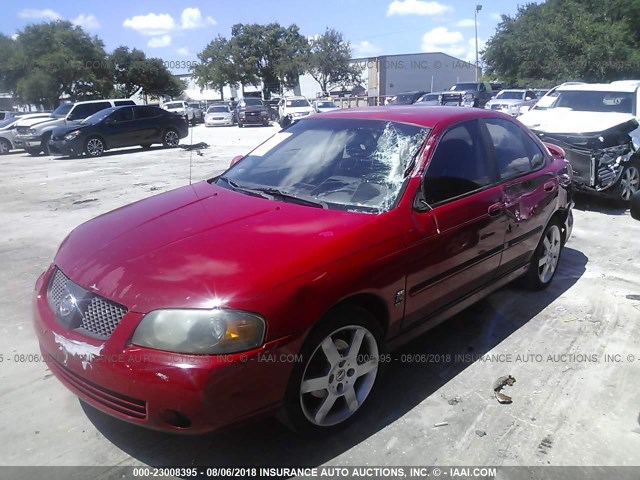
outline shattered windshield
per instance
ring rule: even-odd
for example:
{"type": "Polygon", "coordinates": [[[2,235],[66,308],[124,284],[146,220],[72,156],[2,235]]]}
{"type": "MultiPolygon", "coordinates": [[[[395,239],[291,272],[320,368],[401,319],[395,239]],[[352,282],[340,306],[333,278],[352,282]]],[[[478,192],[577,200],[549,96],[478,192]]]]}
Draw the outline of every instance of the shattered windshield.
{"type": "MultiPolygon", "coordinates": [[[[406,179],[405,171],[427,136],[429,129],[419,126],[379,120],[345,119],[309,119],[300,122],[272,137],[215,181],[217,185],[247,193],[254,193],[260,189],[285,193],[290,201],[293,197],[328,208],[379,213],[389,210],[393,205],[406,179]]],[[[281,194],[273,199],[287,201],[281,194]]]]}
{"type": "Polygon", "coordinates": [[[554,102],[547,108],[564,108],[576,111],[601,112],[610,112],[635,114],[634,96],[633,92],[584,91],[583,91],[557,91],[557,96],[554,102]]]}

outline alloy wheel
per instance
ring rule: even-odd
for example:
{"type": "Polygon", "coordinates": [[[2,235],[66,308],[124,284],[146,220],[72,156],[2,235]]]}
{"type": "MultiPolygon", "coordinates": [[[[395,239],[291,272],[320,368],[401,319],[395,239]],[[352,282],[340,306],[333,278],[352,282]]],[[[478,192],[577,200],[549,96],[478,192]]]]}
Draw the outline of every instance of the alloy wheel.
{"type": "Polygon", "coordinates": [[[343,422],[353,415],[365,401],[373,388],[378,370],[378,346],[375,336],[366,328],[357,324],[336,329],[319,344],[311,355],[303,373],[299,394],[302,411],[309,422],[320,427],[329,427],[343,422]]]}
{"type": "Polygon", "coordinates": [[[104,151],[104,144],[100,139],[96,138],[91,138],[87,143],[86,149],[88,154],[95,157],[102,155],[104,151]]]}
{"type": "Polygon", "coordinates": [[[622,175],[620,182],[621,190],[621,199],[625,201],[629,201],[634,194],[640,189],[640,172],[637,167],[631,166],[626,168],[622,175]]]}
{"type": "Polygon", "coordinates": [[[177,146],[179,142],[179,137],[176,131],[172,130],[170,130],[165,133],[165,141],[166,145],[173,147],[177,146]]]}
{"type": "Polygon", "coordinates": [[[543,241],[543,247],[538,262],[538,276],[540,281],[544,284],[550,282],[556,270],[562,245],[562,239],[560,230],[557,225],[551,225],[547,231],[543,241]]]}

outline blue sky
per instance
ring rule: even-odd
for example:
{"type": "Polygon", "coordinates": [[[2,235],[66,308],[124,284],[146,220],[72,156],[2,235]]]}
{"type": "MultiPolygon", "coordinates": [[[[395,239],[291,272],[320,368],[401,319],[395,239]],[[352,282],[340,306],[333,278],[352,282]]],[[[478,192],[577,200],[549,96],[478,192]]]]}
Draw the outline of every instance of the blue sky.
{"type": "Polygon", "coordinates": [[[328,26],[341,31],[350,42],[355,57],[410,53],[425,51],[441,51],[466,60],[474,60],[475,42],[473,19],[476,4],[481,3],[483,7],[478,14],[478,34],[480,46],[493,34],[501,14],[515,14],[518,3],[498,0],[445,2],[416,0],[218,0],[188,0],[180,2],[166,0],[127,2],[120,0],[87,2],[63,0],[55,2],[23,0],[4,3],[0,26],[1,33],[13,35],[30,23],[59,19],[70,20],[103,39],[108,52],[121,45],[142,49],[150,56],[159,57],[167,61],[197,60],[196,54],[219,33],[229,38],[232,25],[238,23],[266,23],[276,21],[283,25],[295,23],[299,26],[302,34],[310,37],[322,33],[328,26]]]}

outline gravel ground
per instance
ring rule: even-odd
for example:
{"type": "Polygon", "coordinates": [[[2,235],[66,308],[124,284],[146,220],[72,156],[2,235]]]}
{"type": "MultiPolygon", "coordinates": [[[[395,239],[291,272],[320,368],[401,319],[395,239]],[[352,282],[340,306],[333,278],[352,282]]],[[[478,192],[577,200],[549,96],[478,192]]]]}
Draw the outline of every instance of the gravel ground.
{"type": "Polygon", "coordinates": [[[0,428],[0,465],[283,465],[640,465],[640,279],[639,254],[640,222],[632,221],[628,212],[605,201],[579,197],[575,215],[574,235],[564,252],[554,284],[544,292],[530,293],[513,286],[505,288],[398,351],[378,385],[379,390],[361,420],[330,440],[301,440],[271,418],[230,431],[198,437],[175,436],[145,430],[117,421],[81,403],[54,378],[43,363],[29,361],[28,355],[39,353],[30,318],[31,293],[36,278],[50,263],[60,242],[74,226],[108,210],[188,183],[190,175],[195,182],[221,172],[235,154],[244,154],[278,129],[196,126],[182,143],[208,142],[212,147],[199,153],[155,147],[144,151],[140,148],[112,151],[100,159],[35,157],[19,152],[0,157],[0,222],[4,232],[0,239],[0,285],[7,287],[0,299],[0,397],[2,401],[0,428]],[[493,396],[492,383],[502,375],[513,375],[517,382],[504,391],[514,399],[510,405],[499,404],[493,396]]]}

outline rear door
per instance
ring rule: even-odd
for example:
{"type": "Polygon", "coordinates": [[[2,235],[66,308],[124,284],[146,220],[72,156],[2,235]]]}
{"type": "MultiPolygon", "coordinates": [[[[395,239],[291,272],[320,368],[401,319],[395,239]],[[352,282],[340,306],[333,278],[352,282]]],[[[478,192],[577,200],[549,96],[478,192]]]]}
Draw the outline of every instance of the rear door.
{"type": "Polygon", "coordinates": [[[507,274],[527,263],[536,248],[544,227],[554,210],[559,185],[557,176],[551,172],[545,171],[547,156],[524,129],[511,120],[499,118],[481,120],[481,125],[485,130],[502,184],[507,220],[505,242],[505,246],[500,267],[500,274],[507,274]]]}
{"type": "MultiPolygon", "coordinates": [[[[503,207],[503,194],[501,186],[497,183],[494,169],[477,120],[459,123],[443,134],[429,162],[423,182],[425,200],[433,209],[430,213],[434,219],[437,233],[421,237],[418,229],[413,230],[409,256],[411,260],[407,277],[407,292],[404,328],[433,316],[473,293],[492,281],[500,264],[500,257],[503,247],[506,223],[503,207]]],[[[412,225],[421,222],[418,218],[413,218],[412,225]]],[[[422,214],[411,212],[416,217],[422,214]]]]}
{"type": "Polygon", "coordinates": [[[161,118],[164,113],[162,110],[156,107],[144,106],[140,106],[133,109],[137,125],[136,136],[136,142],[133,144],[140,144],[142,145],[160,142],[163,125],[163,122],[161,118]]]}

